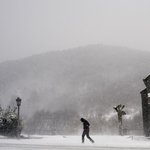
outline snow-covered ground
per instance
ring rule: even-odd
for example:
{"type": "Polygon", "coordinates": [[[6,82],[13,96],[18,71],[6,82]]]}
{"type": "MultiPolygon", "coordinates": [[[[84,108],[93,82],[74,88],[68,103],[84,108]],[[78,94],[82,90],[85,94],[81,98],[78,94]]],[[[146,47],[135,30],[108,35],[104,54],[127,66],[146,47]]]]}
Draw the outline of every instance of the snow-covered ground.
{"type": "Polygon", "coordinates": [[[13,139],[7,138],[0,136],[0,150],[36,150],[34,149],[43,150],[47,149],[54,150],[72,150],[70,149],[79,150],[85,149],[90,150],[97,150],[104,149],[102,150],[111,149],[125,149],[123,150],[131,149],[133,150],[134,149],[138,150],[143,149],[150,149],[150,139],[143,136],[111,136],[91,135],[92,139],[93,138],[95,142],[93,145],[85,136],[85,142],[83,145],[81,142],[81,136],[61,136],[63,135],[57,136],[47,136],[33,135],[35,136],[30,136],[30,138],[17,140],[18,139],[13,139]]]}

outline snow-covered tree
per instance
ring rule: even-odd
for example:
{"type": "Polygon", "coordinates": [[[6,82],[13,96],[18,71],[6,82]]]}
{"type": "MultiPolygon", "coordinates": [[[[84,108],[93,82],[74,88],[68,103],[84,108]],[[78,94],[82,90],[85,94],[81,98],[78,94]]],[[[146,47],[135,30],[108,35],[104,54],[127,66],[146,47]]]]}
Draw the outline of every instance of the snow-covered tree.
{"type": "MultiPolygon", "coordinates": [[[[0,105],[0,135],[15,137],[17,137],[17,132],[18,120],[18,116],[16,112],[16,109],[18,108],[14,107],[13,110],[9,105],[5,110],[3,109],[2,108],[0,105]]],[[[19,121],[20,128],[19,129],[19,134],[20,134],[23,128],[23,124],[21,118],[19,121]]]]}
{"type": "Polygon", "coordinates": [[[124,109],[125,105],[120,105],[122,104],[119,105],[115,107],[112,107],[115,109],[118,114],[118,118],[119,128],[119,135],[123,135],[123,131],[122,122],[122,116],[127,114],[125,112],[124,110],[123,112],[123,107],[124,109]]]}

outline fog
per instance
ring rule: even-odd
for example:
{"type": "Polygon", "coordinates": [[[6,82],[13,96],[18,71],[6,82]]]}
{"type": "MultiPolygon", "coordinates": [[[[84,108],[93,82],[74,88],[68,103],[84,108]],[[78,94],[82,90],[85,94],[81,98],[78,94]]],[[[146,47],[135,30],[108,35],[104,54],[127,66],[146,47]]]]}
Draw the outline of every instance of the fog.
{"type": "Polygon", "coordinates": [[[80,124],[79,118],[84,116],[94,124],[93,131],[95,133],[109,133],[113,134],[117,133],[117,115],[114,111],[113,107],[119,104],[126,105],[125,110],[127,113],[125,124],[125,128],[140,130],[142,129],[142,121],[141,98],[140,93],[145,87],[142,79],[146,77],[149,73],[150,68],[149,64],[150,53],[141,51],[133,50],[127,48],[98,45],[91,45],[78,48],[61,51],[53,51],[43,54],[37,55],[19,60],[0,63],[0,103],[3,108],[9,105],[13,107],[17,105],[15,101],[18,95],[22,99],[21,108],[21,116],[23,119],[25,126],[25,130],[35,131],[39,134],[39,130],[44,130],[43,135],[48,129],[50,134],[74,134],[78,132],[78,128],[80,124]]]}
{"type": "Polygon", "coordinates": [[[121,103],[125,104],[129,113],[134,110],[135,115],[127,118],[126,127],[130,128],[131,122],[135,123],[136,129],[142,128],[141,107],[140,91],[143,90],[143,86],[142,79],[148,75],[150,70],[149,63],[149,57],[150,47],[149,43],[150,35],[150,8],[150,0],[86,0],[37,0],[1,0],[0,3],[0,53],[0,102],[3,107],[10,105],[15,107],[15,100],[18,95],[23,99],[21,108],[22,114],[25,124],[25,129],[40,129],[51,130],[51,134],[73,133],[77,133],[77,127],[80,125],[79,118],[83,116],[86,117],[95,124],[94,132],[106,131],[112,127],[112,132],[117,131],[116,116],[111,116],[109,124],[107,119],[112,113],[113,106],[121,103]],[[100,128],[99,123],[102,124],[100,128]]]}
{"type": "Polygon", "coordinates": [[[150,1],[148,0],[88,0],[28,0],[12,0],[14,1],[6,0],[0,0],[0,21],[1,19],[0,28],[0,51],[1,53],[0,58],[0,62],[13,59],[17,59],[53,50],[64,50],[76,47],[92,44],[101,44],[108,45],[123,46],[143,50],[149,51],[150,49],[149,41],[150,37],[150,8],[150,1]]]}

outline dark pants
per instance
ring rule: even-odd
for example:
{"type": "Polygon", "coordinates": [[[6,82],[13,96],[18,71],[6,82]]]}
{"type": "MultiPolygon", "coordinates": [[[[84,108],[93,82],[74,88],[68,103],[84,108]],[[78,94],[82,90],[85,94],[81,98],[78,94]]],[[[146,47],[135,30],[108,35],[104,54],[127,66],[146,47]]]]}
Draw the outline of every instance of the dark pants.
{"type": "Polygon", "coordinates": [[[85,134],[89,140],[93,143],[94,143],[94,142],[89,135],[89,130],[85,129],[84,128],[82,135],[82,143],[84,143],[84,140],[85,134]]]}

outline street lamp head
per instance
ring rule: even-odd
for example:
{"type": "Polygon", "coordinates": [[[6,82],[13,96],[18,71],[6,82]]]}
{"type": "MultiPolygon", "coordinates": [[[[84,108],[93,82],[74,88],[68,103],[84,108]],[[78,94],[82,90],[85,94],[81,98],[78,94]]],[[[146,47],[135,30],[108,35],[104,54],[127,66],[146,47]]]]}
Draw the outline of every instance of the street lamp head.
{"type": "Polygon", "coordinates": [[[17,106],[20,106],[21,104],[21,99],[18,97],[16,100],[17,106]]]}

